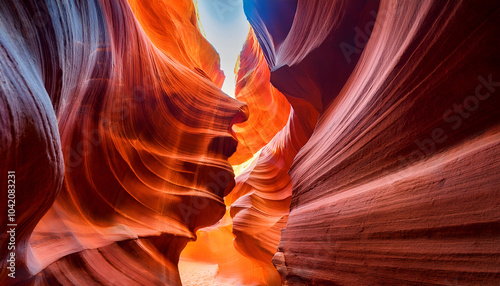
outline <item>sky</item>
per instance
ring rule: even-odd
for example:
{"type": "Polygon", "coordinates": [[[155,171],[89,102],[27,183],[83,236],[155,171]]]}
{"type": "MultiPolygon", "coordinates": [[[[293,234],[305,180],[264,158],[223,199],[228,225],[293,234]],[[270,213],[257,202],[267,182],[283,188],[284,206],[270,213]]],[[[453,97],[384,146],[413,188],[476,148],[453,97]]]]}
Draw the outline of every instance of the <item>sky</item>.
{"type": "Polygon", "coordinates": [[[219,54],[221,62],[221,67],[226,77],[222,89],[229,96],[234,97],[235,81],[234,68],[236,64],[238,56],[248,33],[249,27],[246,17],[243,11],[243,0],[197,0],[199,16],[202,28],[208,41],[212,44],[219,54]]]}

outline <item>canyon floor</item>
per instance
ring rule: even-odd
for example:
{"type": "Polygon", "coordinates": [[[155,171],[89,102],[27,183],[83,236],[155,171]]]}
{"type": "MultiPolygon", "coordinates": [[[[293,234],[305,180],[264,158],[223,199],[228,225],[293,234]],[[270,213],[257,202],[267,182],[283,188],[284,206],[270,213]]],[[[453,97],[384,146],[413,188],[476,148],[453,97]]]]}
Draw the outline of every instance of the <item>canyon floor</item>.
{"type": "Polygon", "coordinates": [[[178,265],[182,283],[185,286],[228,286],[233,284],[224,283],[220,282],[215,279],[215,275],[217,271],[217,265],[203,263],[190,261],[180,260],[178,265]]]}

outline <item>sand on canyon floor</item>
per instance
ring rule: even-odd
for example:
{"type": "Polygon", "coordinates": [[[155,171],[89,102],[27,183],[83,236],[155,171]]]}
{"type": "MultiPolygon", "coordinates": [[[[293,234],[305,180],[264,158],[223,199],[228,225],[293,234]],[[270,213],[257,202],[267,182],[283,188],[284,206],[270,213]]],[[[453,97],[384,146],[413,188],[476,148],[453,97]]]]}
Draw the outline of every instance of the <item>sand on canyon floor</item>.
{"type": "Polygon", "coordinates": [[[217,281],[215,277],[214,277],[217,271],[218,266],[216,265],[190,261],[180,260],[178,265],[181,279],[183,286],[229,286],[234,284],[229,284],[217,281]]]}

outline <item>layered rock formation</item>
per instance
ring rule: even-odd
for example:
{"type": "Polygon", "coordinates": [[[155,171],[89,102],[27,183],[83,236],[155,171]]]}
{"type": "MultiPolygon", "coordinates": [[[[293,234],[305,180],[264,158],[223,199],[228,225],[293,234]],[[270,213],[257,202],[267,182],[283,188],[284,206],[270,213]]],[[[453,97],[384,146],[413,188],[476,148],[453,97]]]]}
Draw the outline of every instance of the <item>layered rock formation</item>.
{"type": "MultiPolygon", "coordinates": [[[[228,211],[223,219],[214,226],[200,230],[197,234],[199,239],[194,243],[190,243],[183,252],[183,258],[197,261],[218,264],[218,277],[226,281],[244,285],[280,285],[280,276],[270,261],[279,243],[280,230],[284,227],[291,196],[291,185],[287,172],[297,151],[307,140],[315,123],[315,119],[301,123],[285,97],[270,84],[270,73],[259,44],[251,30],[240,56],[236,93],[236,99],[246,102],[250,114],[247,121],[234,126],[235,135],[239,142],[238,150],[229,160],[238,163],[255,155],[256,156],[243,173],[236,178],[236,186],[225,199],[228,211]],[[271,142],[262,148],[271,138],[271,142]]],[[[311,107],[312,115],[316,112],[311,107]]]]}
{"type": "Polygon", "coordinates": [[[7,160],[1,170],[15,170],[17,178],[16,279],[7,278],[7,241],[2,241],[2,284],[85,285],[133,285],[180,284],[177,268],[179,253],[187,242],[194,239],[195,229],[216,223],[226,212],[222,197],[234,186],[232,169],[227,160],[236,151],[236,142],[231,136],[232,126],[247,119],[246,106],[222,93],[219,88],[222,82],[215,51],[198,32],[194,7],[192,1],[157,1],[148,3],[131,1],[72,1],[49,1],[6,2],[1,11],[2,141],[1,150],[7,160]],[[155,13],[170,16],[156,19],[155,26],[148,22],[155,13]]]}
{"type": "MultiPolygon", "coordinates": [[[[381,1],[379,10],[366,11],[375,18],[351,28],[351,42],[326,37],[313,49],[299,48],[295,51],[288,47],[280,34],[267,27],[286,23],[289,18],[265,20],[264,1],[247,1],[254,9],[247,13],[260,41],[272,70],[271,81],[280,91],[308,100],[320,111],[318,123],[312,136],[295,158],[290,172],[293,192],[288,223],[282,234],[279,250],[273,259],[286,285],[455,285],[497,285],[500,281],[499,193],[500,189],[499,156],[499,97],[495,96],[500,85],[499,60],[498,56],[499,6],[495,1],[483,2],[480,6],[471,1],[450,2],[436,1],[410,2],[381,1]],[[326,54],[328,48],[335,59],[329,64],[344,60],[344,65],[326,65],[313,59],[326,54]],[[348,62],[360,55],[355,70],[349,71],[348,62]],[[374,29],[369,41],[361,42],[365,32],[374,29]],[[343,83],[337,76],[348,72],[350,78],[343,83]]],[[[308,16],[321,1],[298,1],[294,22],[300,17],[302,8],[308,16]]],[[[302,27],[327,24],[303,17],[302,27]]],[[[337,14],[352,15],[339,0],[337,14]]],[[[311,33],[303,42],[322,33],[311,33]]],[[[286,38],[294,36],[293,25],[286,38]]],[[[290,7],[282,3],[284,12],[290,7]]]]}
{"type": "Polygon", "coordinates": [[[253,30],[250,30],[246,41],[239,57],[237,80],[235,91],[235,98],[246,103],[249,109],[249,117],[247,121],[235,125],[233,129],[238,140],[238,148],[236,153],[230,158],[230,162],[234,165],[238,165],[248,160],[270,141],[286,124],[290,111],[290,106],[283,94],[276,89],[270,82],[270,72],[259,44],[255,37],[253,30]]]}
{"type": "MultiPolygon", "coordinates": [[[[318,113],[331,98],[320,95],[338,92],[341,85],[321,82],[325,76],[317,78],[317,73],[311,73],[309,68],[319,63],[332,65],[339,60],[338,55],[330,58],[321,55],[330,48],[332,42],[349,41],[353,34],[349,32],[355,23],[366,23],[366,9],[374,4],[370,2],[346,8],[351,14],[351,18],[344,19],[341,13],[336,14],[335,10],[343,6],[343,3],[329,2],[320,3],[312,1],[282,8],[289,14],[282,13],[276,20],[282,25],[292,18],[288,26],[276,28],[273,22],[265,23],[272,20],[260,16],[259,11],[267,11],[277,9],[274,2],[254,1],[246,1],[245,6],[246,12],[260,40],[260,45],[272,50],[264,54],[271,72],[270,81],[283,91],[292,108],[287,125],[262,150],[254,165],[236,179],[236,186],[226,201],[235,200],[231,205],[231,214],[233,221],[234,245],[239,252],[267,267],[271,267],[271,260],[276,251],[280,238],[281,230],[286,226],[292,192],[292,184],[288,172],[297,153],[308,140],[314,130],[318,113]],[[306,39],[302,46],[290,45],[292,41],[303,43],[299,40],[306,35],[304,29],[312,29],[311,38],[306,39]],[[294,57],[298,49],[306,54],[294,57]],[[301,61],[300,65],[294,66],[294,61],[301,61]],[[339,39],[331,35],[343,35],[339,39]],[[295,20],[290,14],[295,14],[295,20]]],[[[350,69],[354,68],[357,58],[343,66],[347,71],[338,74],[338,81],[346,80],[350,69]]],[[[269,277],[265,285],[279,285],[275,278],[275,271],[269,271],[269,277]]]]}
{"type": "MultiPolygon", "coordinates": [[[[6,285],[181,285],[177,267],[180,251],[188,259],[218,264],[218,276],[237,285],[492,285],[500,283],[500,171],[500,60],[499,56],[500,6],[496,1],[440,1],[244,0],[245,12],[252,27],[239,59],[236,101],[220,92],[224,77],[219,68],[217,53],[199,32],[195,6],[191,0],[174,1],[160,0],[22,1],[8,0],[0,6],[0,147],[2,175],[16,171],[16,221],[2,220],[0,284],[6,285]],[[15,223],[16,278],[8,278],[9,238],[7,223],[15,223]],[[254,161],[234,180],[232,168],[253,157],[254,161]]],[[[7,197],[8,181],[1,179],[2,196],[7,197]]]]}

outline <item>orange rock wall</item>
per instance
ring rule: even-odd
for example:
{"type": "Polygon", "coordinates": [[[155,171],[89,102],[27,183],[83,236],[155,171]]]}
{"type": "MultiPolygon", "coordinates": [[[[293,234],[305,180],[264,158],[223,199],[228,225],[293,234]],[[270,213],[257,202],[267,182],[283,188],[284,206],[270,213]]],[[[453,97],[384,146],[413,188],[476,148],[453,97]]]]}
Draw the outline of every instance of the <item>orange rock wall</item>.
{"type": "MultiPolygon", "coordinates": [[[[181,284],[176,267],[180,252],[198,228],[215,224],[225,213],[223,197],[234,185],[232,168],[227,160],[236,151],[236,141],[232,137],[232,126],[247,119],[247,106],[222,94],[219,88],[223,78],[216,53],[198,31],[193,3],[189,1],[167,1],[145,2],[107,1],[62,2],[49,1],[9,1],[2,6],[1,61],[2,88],[2,152],[8,160],[1,168],[17,171],[17,279],[7,278],[6,260],[2,258],[1,273],[2,284],[11,283],[54,285],[130,285],[181,284]],[[152,15],[169,15],[150,22],[152,15]]],[[[6,257],[6,241],[2,240],[2,257],[6,257]]]]}
{"type": "MultiPolygon", "coordinates": [[[[16,190],[15,222],[1,216],[0,285],[181,285],[177,265],[181,251],[186,259],[218,264],[218,278],[239,285],[496,285],[500,282],[500,157],[500,60],[499,56],[500,6],[496,1],[444,1],[244,0],[244,10],[252,27],[240,55],[235,101],[220,91],[224,79],[216,52],[199,31],[195,4],[189,0],[174,1],[160,0],[21,1],[7,0],[0,7],[0,151],[2,176],[14,169],[16,190]],[[10,232],[7,223],[15,223],[16,279],[7,278],[10,232]],[[232,168],[254,157],[254,161],[235,179],[232,168]]],[[[1,195],[6,199],[9,181],[1,179],[1,195]]],[[[0,209],[6,215],[6,203],[0,209]]]]}
{"type": "MultiPolygon", "coordinates": [[[[282,92],[307,99],[320,111],[318,123],[311,137],[295,158],[289,173],[293,187],[289,218],[273,261],[286,285],[497,285],[500,281],[500,240],[499,223],[500,159],[499,98],[500,74],[498,53],[499,7],[495,0],[479,3],[472,1],[429,1],[411,2],[381,1],[378,10],[366,10],[360,15],[373,15],[372,21],[354,25],[349,41],[326,37],[317,49],[296,50],[285,48],[286,38],[278,48],[271,48],[266,54],[271,70],[271,82],[282,92]],[[359,61],[338,90],[326,81],[326,74],[332,82],[343,68],[335,62],[343,58],[344,67],[358,55],[359,61]],[[329,61],[324,49],[334,55],[340,58],[329,61]],[[367,42],[365,31],[374,28],[367,42]],[[322,63],[313,60],[322,55],[326,55],[322,63]],[[300,92],[300,88],[317,91],[312,93],[300,92]],[[299,83],[297,87],[287,83],[291,81],[299,83]]],[[[262,8],[264,1],[246,1],[255,10],[246,10],[261,46],[277,44],[267,22],[259,20],[269,13],[262,8]]],[[[298,1],[294,20],[306,27],[327,23],[299,17],[301,8],[307,16],[322,1],[298,1]]],[[[348,6],[341,2],[335,15],[350,15],[348,6]]],[[[288,17],[281,19],[274,18],[275,22],[286,23],[288,17]]],[[[285,38],[294,37],[293,27],[285,38]]]]}
{"type": "Polygon", "coordinates": [[[238,165],[248,160],[270,141],[286,124],[290,113],[290,105],[283,94],[276,89],[270,82],[270,72],[259,44],[255,37],[253,30],[250,30],[246,41],[239,57],[239,61],[236,87],[235,89],[236,99],[246,103],[249,109],[249,117],[247,121],[235,125],[233,129],[238,140],[238,145],[237,152],[230,158],[230,162],[234,165],[238,165]]]}

